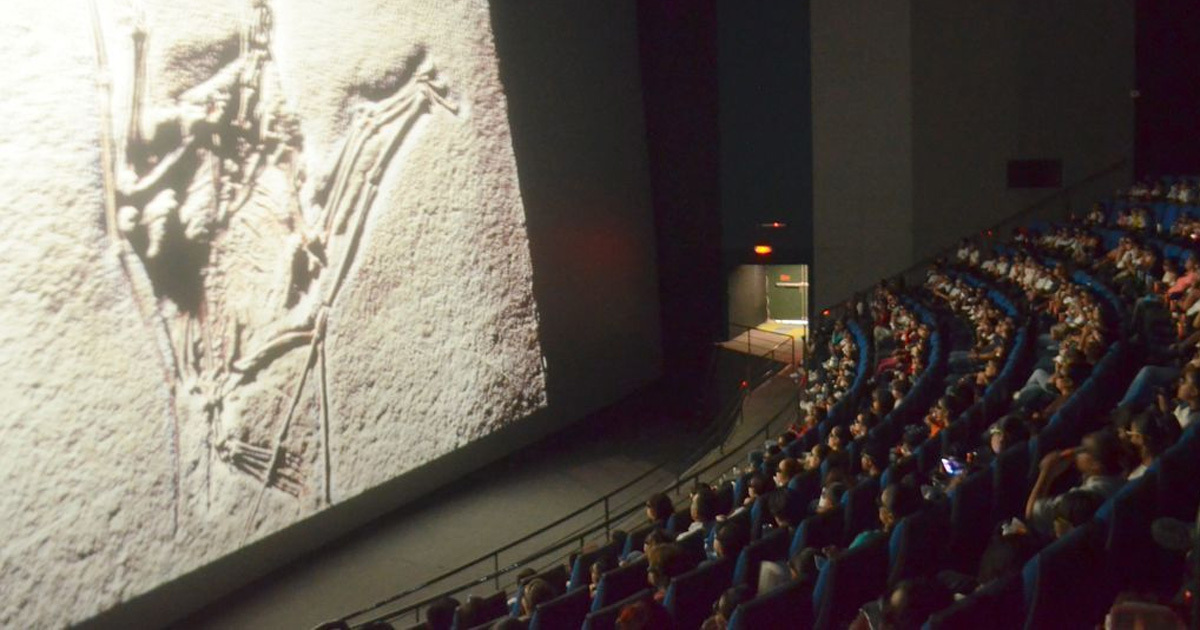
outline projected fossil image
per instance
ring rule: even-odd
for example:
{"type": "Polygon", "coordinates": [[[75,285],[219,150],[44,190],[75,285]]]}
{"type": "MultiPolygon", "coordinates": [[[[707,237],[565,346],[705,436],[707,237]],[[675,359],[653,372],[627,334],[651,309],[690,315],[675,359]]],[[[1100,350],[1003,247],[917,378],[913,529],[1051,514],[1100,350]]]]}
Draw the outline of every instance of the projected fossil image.
{"type": "Polygon", "coordinates": [[[8,406],[0,418],[0,513],[1,627],[62,627],[78,623],[394,479],[549,406],[524,206],[487,2],[480,0],[97,0],[85,11],[76,0],[14,0],[0,29],[0,159],[0,310],[0,398],[8,406]]]}
{"type": "MultiPolygon", "coordinates": [[[[210,506],[215,492],[213,466],[226,466],[262,485],[248,519],[252,530],[262,494],[272,489],[295,495],[314,491],[325,504],[332,502],[329,430],[330,417],[325,347],[327,321],[359,253],[382,180],[423,115],[455,115],[458,111],[432,62],[420,49],[409,56],[412,63],[394,91],[356,110],[328,178],[306,187],[301,124],[282,96],[272,56],[273,13],[265,0],[254,0],[253,21],[240,38],[237,57],[211,77],[180,95],[173,106],[151,113],[145,105],[148,25],[135,26],[130,114],[125,137],[117,137],[115,128],[105,130],[105,221],[149,329],[161,328],[165,382],[175,400],[170,430],[176,469],[176,519],[190,479],[182,479],[186,463],[200,477],[204,505],[210,506]],[[264,396],[277,398],[287,410],[276,417],[245,413],[236,394],[253,387],[266,372],[280,372],[291,391],[267,388],[264,396]],[[180,420],[195,424],[200,415],[202,466],[193,467],[196,444],[184,444],[180,420]],[[310,427],[296,421],[307,387],[315,391],[318,423],[310,427]],[[294,353],[302,360],[282,361],[294,353]]],[[[102,56],[100,73],[112,71],[102,56]]]]}

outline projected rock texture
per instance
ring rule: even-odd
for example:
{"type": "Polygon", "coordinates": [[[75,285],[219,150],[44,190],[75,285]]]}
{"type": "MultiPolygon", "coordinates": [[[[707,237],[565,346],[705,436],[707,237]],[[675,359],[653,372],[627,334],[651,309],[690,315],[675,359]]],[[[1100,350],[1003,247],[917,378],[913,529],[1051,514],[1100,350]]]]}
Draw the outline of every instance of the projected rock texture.
{"type": "Polygon", "coordinates": [[[91,15],[73,1],[19,0],[0,29],[1,77],[9,93],[0,104],[0,295],[0,362],[5,368],[0,390],[11,411],[0,418],[4,584],[0,627],[76,622],[529,414],[546,403],[524,216],[485,2],[347,1],[99,2],[91,15]]]}

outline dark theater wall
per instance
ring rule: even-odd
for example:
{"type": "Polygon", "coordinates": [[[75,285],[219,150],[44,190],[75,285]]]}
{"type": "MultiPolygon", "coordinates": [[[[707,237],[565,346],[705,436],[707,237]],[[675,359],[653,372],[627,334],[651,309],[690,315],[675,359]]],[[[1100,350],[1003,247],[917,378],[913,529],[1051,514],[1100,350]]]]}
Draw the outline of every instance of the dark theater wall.
{"type": "MultiPolygon", "coordinates": [[[[1062,159],[1062,185],[1069,186],[1132,154],[1133,5],[1126,2],[1079,3],[1068,0],[1023,0],[1012,3],[933,1],[912,3],[914,257],[918,259],[950,246],[958,237],[986,228],[1055,191],[1006,189],[1006,164],[1012,159],[1062,159]]],[[[1115,187],[1128,184],[1128,167],[1096,182],[1076,198],[1077,210],[1095,197],[1110,194],[1115,187]]]]}
{"type": "Polygon", "coordinates": [[[725,0],[717,3],[719,31],[720,157],[722,238],[728,265],[754,258],[751,249],[758,241],[769,242],[775,251],[767,262],[773,264],[811,263],[813,254],[812,129],[810,74],[809,2],[800,0],[748,3],[725,0]],[[759,226],[774,222],[786,223],[786,229],[766,232],[759,226]]]}
{"type": "Polygon", "coordinates": [[[1187,0],[1138,0],[1136,4],[1137,20],[1136,49],[1136,85],[1139,95],[1135,102],[1137,124],[1136,170],[1139,176],[1175,175],[1200,173],[1200,82],[1200,14],[1195,3],[1187,0]]]}
{"type": "Polygon", "coordinates": [[[907,0],[885,3],[812,1],[815,236],[814,294],[816,307],[822,308],[953,244],[956,239],[989,227],[1051,194],[1054,189],[1020,190],[1006,188],[1006,166],[1010,160],[1061,159],[1064,187],[1100,172],[1107,172],[1072,198],[1075,210],[1129,182],[1130,168],[1108,168],[1132,154],[1133,3],[1113,2],[1082,4],[1068,0],[993,2],[982,0],[907,0]]]}
{"type": "Polygon", "coordinates": [[[884,274],[903,269],[911,261],[913,209],[912,200],[912,64],[910,46],[910,9],[908,1],[879,3],[866,0],[812,0],[812,87],[815,230],[815,261],[812,270],[814,307],[822,308],[872,284],[884,274]]]}

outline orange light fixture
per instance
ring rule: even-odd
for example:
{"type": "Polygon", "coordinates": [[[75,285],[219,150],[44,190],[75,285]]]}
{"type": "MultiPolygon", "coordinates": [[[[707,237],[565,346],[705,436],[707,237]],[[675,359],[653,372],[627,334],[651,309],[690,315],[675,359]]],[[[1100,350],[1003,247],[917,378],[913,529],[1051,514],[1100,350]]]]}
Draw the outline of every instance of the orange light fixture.
{"type": "Polygon", "coordinates": [[[757,254],[761,256],[769,255],[774,250],[770,245],[760,244],[753,247],[753,251],[757,254]]]}

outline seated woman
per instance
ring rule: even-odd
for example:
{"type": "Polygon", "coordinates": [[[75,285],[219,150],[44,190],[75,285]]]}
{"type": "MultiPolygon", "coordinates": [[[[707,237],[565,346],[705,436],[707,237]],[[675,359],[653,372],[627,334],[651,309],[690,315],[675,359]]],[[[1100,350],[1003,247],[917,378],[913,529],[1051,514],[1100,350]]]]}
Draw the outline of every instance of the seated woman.
{"type": "Polygon", "coordinates": [[[1133,480],[1142,476],[1150,465],[1177,439],[1179,433],[1178,424],[1174,417],[1167,417],[1153,410],[1136,415],[1124,437],[1136,453],[1139,463],[1128,475],[1128,480],[1133,480]]]}

